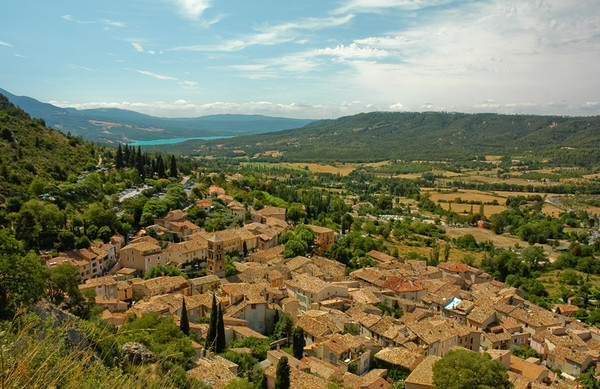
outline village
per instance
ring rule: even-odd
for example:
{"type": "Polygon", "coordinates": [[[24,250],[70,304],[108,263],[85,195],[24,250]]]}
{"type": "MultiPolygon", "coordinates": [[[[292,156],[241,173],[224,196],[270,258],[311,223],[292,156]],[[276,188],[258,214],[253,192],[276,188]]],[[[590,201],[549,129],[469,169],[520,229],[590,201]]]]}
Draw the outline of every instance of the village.
{"type": "MultiPolygon", "coordinates": [[[[436,266],[427,266],[426,261],[401,259],[373,249],[365,255],[377,264],[347,273],[345,264],[321,256],[334,242],[338,232],[321,226],[307,225],[314,233],[313,248],[303,255],[286,258],[279,237],[296,226],[286,220],[286,209],[270,206],[257,210],[248,210],[219,187],[211,187],[208,195],[220,198],[231,212],[241,217],[250,211],[252,221],[240,227],[210,232],[185,219],[185,211],[172,210],[146,229],[159,235],[169,233],[179,236],[179,243],[158,240],[147,234],[134,237],[127,242],[123,236],[113,236],[108,243],[94,242],[90,248],[65,252],[45,261],[49,268],[68,262],[78,267],[82,282],[80,290],[94,290],[96,306],[102,308],[102,319],[118,327],[132,314],[139,316],[149,312],[171,317],[179,326],[184,300],[190,327],[200,342],[193,342],[197,350],[196,366],[188,374],[218,389],[238,377],[238,365],[205,350],[203,345],[209,326],[203,318],[211,316],[213,296],[223,310],[226,344],[251,338],[266,339],[281,315],[288,314],[304,334],[304,349],[300,360],[282,350],[286,340],[273,342],[262,365],[270,388],[274,387],[277,362],[284,356],[289,359],[291,388],[327,388],[332,381],[350,388],[388,388],[393,386],[388,374],[393,370],[405,373],[404,385],[408,389],[433,388],[433,364],[452,350],[460,349],[486,353],[504,365],[515,388],[577,387],[576,377],[598,361],[600,354],[600,329],[580,322],[573,317],[578,308],[574,305],[557,305],[551,312],[526,301],[521,290],[495,280],[487,273],[462,263],[442,262],[436,266]],[[205,262],[207,275],[188,279],[182,276],[162,276],[144,280],[143,275],[157,266],[181,267],[197,261],[205,262]],[[521,358],[511,353],[511,348],[529,346],[544,358],[521,358]],[[226,256],[233,253],[243,260],[233,262],[235,275],[226,276],[226,256]]],[[[212,205],[209,198],[195,204],[209,209],[212,205]]],[[[249,349],[235,348],[236,352],[245,353],[249,349]]]]}

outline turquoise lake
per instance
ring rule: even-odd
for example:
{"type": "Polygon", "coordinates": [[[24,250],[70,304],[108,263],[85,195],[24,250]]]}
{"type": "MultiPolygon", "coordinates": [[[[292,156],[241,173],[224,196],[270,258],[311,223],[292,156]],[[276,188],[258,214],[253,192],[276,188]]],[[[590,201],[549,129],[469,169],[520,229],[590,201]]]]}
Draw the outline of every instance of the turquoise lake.
{"type": "Polygon", "coordinates": [[[163,139],[157,140],[139,141],[135,141],[129,144],[131,146],[147,146],[158,145],[173,144],[182,142],[190,140],[207,140],[224,139],[231,138],[234,136],[218,136],[214,137],[199,137],[185,138],[163,139]]]}

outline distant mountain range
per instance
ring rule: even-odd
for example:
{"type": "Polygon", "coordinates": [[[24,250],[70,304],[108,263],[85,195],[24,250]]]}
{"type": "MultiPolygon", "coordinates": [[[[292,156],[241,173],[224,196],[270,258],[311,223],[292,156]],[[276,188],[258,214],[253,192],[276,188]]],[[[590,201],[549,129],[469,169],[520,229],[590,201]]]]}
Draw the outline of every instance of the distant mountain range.
{"type": "MultiPolygon", "coordinates": [[[[257,158],[267,160],[307,162],[330,161],[363,162],[395,159],[408,160],[472,160],[474,156],[495,155],[506,155],[517,156],[532,153],[542,153],[553,158],[570,159],[576,156],[585,164],[592,158],[600,157],[600,116],[576,117],[526,115],[474,114],[438,112],[410,113],[371,112],[330,120],[316,121],[300,129],[205,142],[199,141],[190,141],[177,144],[177,151],[183,154],[257,158]]],[[[169,151],[166,145],[162,150],[169,151]]]]}
{"type": "Polygon", "coordinates": [[[291,129],[302,127],[313,121],[308,119],[295,119],[257,115],[238,115],[230,114],[205,116],[193,118],[164,118],[147,115],[132,111],[112,108],[79,110],[71,108],[62,108],[24,96],[16,96],[5,90],[0,89],[0,93],[8,97],[9,101],[20,107],[33,117],[44,119],[47,125],[60,130],[65,133],[70,133],[96,142],[111,143],[123,142],[128,143],[137,140],[154,140],[178,138],[211,137],[246,135],[291,129]]]}

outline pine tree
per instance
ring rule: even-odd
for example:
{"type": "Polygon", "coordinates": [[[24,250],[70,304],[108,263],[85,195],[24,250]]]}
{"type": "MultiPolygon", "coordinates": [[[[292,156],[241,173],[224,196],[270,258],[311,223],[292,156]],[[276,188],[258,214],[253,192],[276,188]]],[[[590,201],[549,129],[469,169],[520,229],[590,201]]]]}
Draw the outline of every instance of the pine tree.
{"type": "Polygon", "coordinates": [[[170,177],[177,177],[178,175],[178,171],[176,161],[176,159],[174,155],[171,156],[170,167],[170,177]]]}
{"type": "Polygon", "coordinates": [[[115,162],[115,166],[117,169],[121,169],[124,167],[123,160],[123,153],[122,148],[120,143],[119,145],[116,153],[115,162]]]}
{"type": "Polygon", "coordinates": [[[205,350],[215,350],[215,342],[217,326],[217,320],[218,316],[217,307],[216,297],[213,293],[213,298],[212,307],[209,326],[206,337],[205,350]]]}
{"type": "Polygon", "coordinates": [[[274,389],[290,389],[290,368],[288,362],[288,358],[284,356],[285,357],[281,357],[277,365],[276,371],[276,375],[274,389]]]}
{"type": "Polygon", "coordinates": [[[226,347],[225,332],[224,326],[223,313],[220,304],[217,309],[218,314],[217,317],[217,324],[216,329],[217,327],[216,336],[216,353],[218,354],[224,352],[226,347]]]}
{"type": "Polygon", "coordinates": [[[306,344],[304,333],[304,330],[300,327],[295,327],[292,333],[292,338],[293,356],[297,359],[302,359],[303,355],[303,351],[306,344]]]}
{"type": "Polygon", "coordinates": [[[180,322],[180,328],[182,332],[186,335],[189,335],[189,322],[187,310],[186,308],[185,297],[183,297],[182,306],[182,310],[180,322]]]}

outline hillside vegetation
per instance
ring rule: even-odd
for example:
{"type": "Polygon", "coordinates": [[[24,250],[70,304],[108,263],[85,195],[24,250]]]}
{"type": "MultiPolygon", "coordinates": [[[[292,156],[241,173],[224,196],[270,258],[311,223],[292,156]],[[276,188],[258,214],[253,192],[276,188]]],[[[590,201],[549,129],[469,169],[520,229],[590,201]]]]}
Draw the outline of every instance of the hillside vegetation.
{"type": "Polygon", "coordinates": [[[92,146],[83,143],[81,139],[65,135],[58,131],[47,127],[42,119],[32,119],[27,113],[11,104],[5,96],[0,95],[0,189],[5,195],[7,189],[12,188],[20,192],[19,187],[28,186],[37,178],[44,179],[45,182],[52,181],[66,181],[69,174],[79,172],[87,165],[94,167],[98,161],[92,146]]]}
{"type": "Polygon", "coordinates": [[[566,154],[574,154],[572,149],[577,149],[576,154],[586,154],[584,160],[597,159],[600,152],[591,149],[600,146],[600,117],[574,117],[484,114],[442,113],[433,112],[417,113],[374,112],[355,115],[334,120],[318,121],[300,129],[205,142],[188,142],[177,145],[181,153],[232,157],[253,156],[274,150],[283,154],[269,159],[309,162],[316,161],[362,162],[392,159],[415,160],[462,160],[488,154],[519,155],[530,153],[544,153],[556,158],[560,156],[564,159],[566,154]]]}

